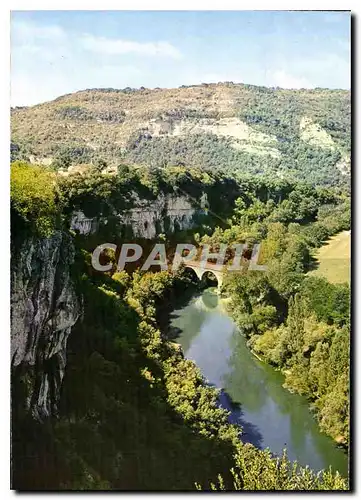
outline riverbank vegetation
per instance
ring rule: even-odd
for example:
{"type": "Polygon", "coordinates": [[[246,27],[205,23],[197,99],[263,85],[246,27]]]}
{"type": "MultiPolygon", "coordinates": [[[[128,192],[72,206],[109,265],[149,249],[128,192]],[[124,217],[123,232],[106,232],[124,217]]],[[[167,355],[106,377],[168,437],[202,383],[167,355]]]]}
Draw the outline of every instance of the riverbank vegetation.
{"type": "Polygon", "coordinates": [[[349,441],[349,369],[350,347],[350,289],[347,283],[333,284],[323,278],[305,274],[313,265],[312,252],[332,235],[350,228],[350,199],[339,199],[337,203],[324,203],[320,200],[309,199],[304,191],[301,195],[292,192],[289,199],[275,206],[257,201],[247,207],[241,199],[236,202],[235,223],[231,230],[217,230],[210,239],[206,237],[203,241],[225,241],[229,244],[252,238],[256,241],[262,241],[260,262],[267,265],[266,272],[246,271],[237,275],[229,274],[224,286],[224,292],[231,296],[230,310],[235,320],[247,338],[250,348],[268,362],[281,369],[285,375],[285,387],[308,397],[318,420],[321,429],[340,443],[347,445],[349,441]],[[294,196],[296,201],[290,212],[286,211],[294,196]]]}

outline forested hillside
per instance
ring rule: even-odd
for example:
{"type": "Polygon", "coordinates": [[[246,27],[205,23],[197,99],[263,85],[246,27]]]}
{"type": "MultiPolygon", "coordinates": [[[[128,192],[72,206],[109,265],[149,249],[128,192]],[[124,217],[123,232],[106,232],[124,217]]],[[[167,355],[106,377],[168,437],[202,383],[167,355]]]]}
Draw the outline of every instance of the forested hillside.
{"type": "Polygon", "coordinates": [[[94,164],[100,169],[116,166],[121,162],[156,167],[180,166],[197,167],[207,170],[218,170],[232,174],[259,174],[269,177],[304,180],[316,185],[348,185],[350,176],[351,126],[350,91],[321,89],[307,90],[291,90],[267,88],[229,82],[168,89],[91,89],[59,97],[53,101],[26,108],[16,108],[11,111],[12,131],[11,157],[49,165],[56,169],[66,169],[70,166],[94,164]]]}

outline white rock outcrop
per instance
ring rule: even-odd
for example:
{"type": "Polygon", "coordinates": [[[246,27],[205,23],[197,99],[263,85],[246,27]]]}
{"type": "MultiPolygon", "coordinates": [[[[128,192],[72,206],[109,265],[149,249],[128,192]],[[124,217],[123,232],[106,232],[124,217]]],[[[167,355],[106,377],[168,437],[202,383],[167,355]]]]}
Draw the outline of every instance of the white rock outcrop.
{"type": "MultiPolygon", "coordinates": [[[[199,208],[193,206],[188,198],[182,195],[160,195],[155,201],[136,199],[134,208],[115,215],[121,225],[130,226],[135,237],[150,239],[154,238],[160,233],[172,233],[175,231],[190,229],[194,223],[194,216],[198,213],[203,210],[204,200],[199,202],[199,208]]],[[[71,229],[85,235],[93,234],[98,230],[100,226],[108,223],[108,218],[99,216],[95,218],[87,218],[83,212],[78,211],[73,213],[71,224],[71,229]]]]}

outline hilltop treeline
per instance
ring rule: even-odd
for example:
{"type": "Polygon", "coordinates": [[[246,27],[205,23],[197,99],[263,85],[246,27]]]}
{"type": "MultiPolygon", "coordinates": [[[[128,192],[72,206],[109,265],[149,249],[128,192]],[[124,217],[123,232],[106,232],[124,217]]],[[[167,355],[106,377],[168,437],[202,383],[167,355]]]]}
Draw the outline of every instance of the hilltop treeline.
{"type": "Polygon", "coordinates": [[[178,89],[90,89],[60,97],[51,102],[36,106],[12,109],[11,160],[43,160],[57,169],[79,164],[96,164],[100,162],[111,165],[127,162],[155,167],[192,166],[211,171],[218,170],[232,175],[236,172],[306,181],[318,185],[347,185],[350,179],[351,127],[351,109],[350,92],[330,89],[294,90],[228,83],[182,87],[178,89]],[[239,126],[248,126],[249,134],[234,132],[231,125],[227,128],[227,120],[240,120],[239,126]],[[265,134],[260,142],[255,138],[258,132],[265,134]],[[213,127],[222,122],[222,132],[213,127]],[[304,134],[303,125],[307,122],[309,126],[304,134]]]}

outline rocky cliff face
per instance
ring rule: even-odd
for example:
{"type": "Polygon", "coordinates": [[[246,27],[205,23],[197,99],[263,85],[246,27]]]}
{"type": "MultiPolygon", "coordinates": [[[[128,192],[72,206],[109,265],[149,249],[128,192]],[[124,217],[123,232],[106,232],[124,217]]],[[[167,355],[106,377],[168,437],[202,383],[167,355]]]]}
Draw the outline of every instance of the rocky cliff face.
{"type": "Polygon", "coordinates": [[[30,238],[24,241],[12,259],[11,294],[11,340],[12,390],[18,392],[12,397],[18,406],[13,410],[32,414],[38,420],[56,413],[66,361],[66,345],[72,327],[80,316],[81,308],[70,274],[71,265],[74,259],[74,249],[70,236],[58,230],[51,238],[42,239],[30,238]]]}
{"type": "MultiPolygon", "coordinates": [[[[160,194],[157,199],[151,202],[137,198],[132,209],[115,215],[121,225],[132,227],[133,236],[149,239],[153,239],[160,233],[172,233],[176,231],[189,229],[194,226],[194,216],[202,212],[208,206],[206,193],[199,201],[199,208],[194,207],[186,196],[181,195],[175,196],[160,194]]],[[[92,234],[98,231],[99,227],[108,223],[108,218],[87,218],[83,212],[74,212],[71,223],[71,229],[78,231],[84,235],[92,234]]]]}

